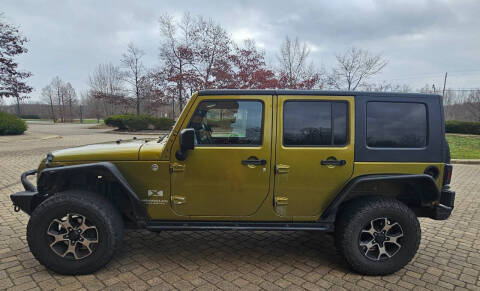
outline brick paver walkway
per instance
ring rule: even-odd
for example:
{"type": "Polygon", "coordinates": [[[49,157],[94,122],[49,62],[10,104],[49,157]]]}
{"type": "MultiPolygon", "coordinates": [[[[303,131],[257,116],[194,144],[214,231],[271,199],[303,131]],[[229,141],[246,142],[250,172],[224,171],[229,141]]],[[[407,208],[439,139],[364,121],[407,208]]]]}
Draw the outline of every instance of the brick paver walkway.
{"type": "Polygon", "coordinates": [[[130,230],[126,232],[123,247],[112,262],[96,274],[84,276],[60,276],[44,268],[31,256],[25,238],[25,230],[28,216],[22,213],[14,213],[8,194],[22,189],[18,179],[22,171],[36,167],[41,158],[50,150],[76,145],[119,139],[113,134],[91,134],[66,136],[62,138],[37,141],[28,140],[17,143],[5,142],[0,143],[0,289],[18,290],[37,289],[57,289],[73,290],[81,288],[90,290],[105,289],[178,289],[182,290],[201,289],[250,289],[254,290],[303,289],[317,290],[326,289],[368,290],[379,289],[480,290],[480,166],[468,165],[454,165],[453,187],[457,192],[456,208],[451,218],[445,222],[421,219],[422,240],[418,254],[408,266],[394,275],[382,277],[365,277],[351,272],[336,254],[332,237],[326,234],[308,232],[218,231],[152,233],[144,230],[130,230]]]}

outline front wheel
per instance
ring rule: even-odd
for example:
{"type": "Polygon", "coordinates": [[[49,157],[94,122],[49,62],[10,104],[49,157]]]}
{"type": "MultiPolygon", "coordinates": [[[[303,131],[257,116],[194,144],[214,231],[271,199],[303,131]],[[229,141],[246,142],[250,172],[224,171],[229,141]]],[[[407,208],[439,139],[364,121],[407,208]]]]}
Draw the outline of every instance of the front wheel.
{"type": "Polygon", "coordinates": [[[403,203],[394,199],[379,197],[364,197],[347,203],[338,215],[336,225],[335,242],[340,253],[354,270],[364,275],[385,275],[393,273],[399,270],[409,263],[416,253],[420,242],[421,234],[420,226],[416,215],[403,203]]]}
{"type": "Polygon", "coordinates": [[[41,264],[58,273],[72,275],[93,273],[106,264],[111,258],[119,247],[123,232],[123,221],[119,213],[107,199],[91,193],[80,191],[68,191],[57,194],[43,202],[35,209],[30,218],[27,228],[27,240],[31,251],[41,264]]]}

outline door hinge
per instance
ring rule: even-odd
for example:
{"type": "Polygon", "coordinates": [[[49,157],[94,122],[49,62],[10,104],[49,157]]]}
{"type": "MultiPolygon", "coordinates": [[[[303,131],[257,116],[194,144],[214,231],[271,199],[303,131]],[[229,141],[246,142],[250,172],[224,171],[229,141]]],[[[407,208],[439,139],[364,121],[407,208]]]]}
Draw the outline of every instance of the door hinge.
{"type": "Polygon", "coordinates": [[[185,165],[183,164],[176,163],[172,163],[170,166],[170,170],[172,173],[175,172],[183,172],[185,169],[185,165]]]}
{"type": "Polygon", "coordinates": [[[288,204],[288,198],[286,197],[275,197],[275,205],[276,207],[281,206],[287,206],[288,204]]]}
{"type": "Polygon", "coordinates": [[[181,205],[186,203],[186,198],[182,196],[178,195],[172,195],[171,197],[171,201],[172,201],[174,205],[181,205]]]}
{"type": "Polygon", "coordinates": [[[281,164],[277,164],[276,166],[275,164],[275,172],[278,174],[289,173],[290,169],[290,165],[281,164]]]}
{"type": "Polygon", "coordinates": [[[274,208],[276,213],[281,216],[285,216],[287,215],[288,199],[287,197],[280,197],[276,196],[274,200],[274,208]]]}

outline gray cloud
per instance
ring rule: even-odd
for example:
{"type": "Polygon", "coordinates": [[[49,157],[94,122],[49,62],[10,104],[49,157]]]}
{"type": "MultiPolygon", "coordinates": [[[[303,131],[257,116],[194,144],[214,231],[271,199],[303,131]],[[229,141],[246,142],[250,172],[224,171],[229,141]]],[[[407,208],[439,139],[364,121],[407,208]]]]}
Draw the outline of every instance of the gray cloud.
{"type": "Polygon", "coordinates": [[[253,37],[267,53],[267,60],[274,61],[279,46],[286,34],[308,42],[312,49],[311,59],[319,66],[330,67],[335,61],[334,55],[352,45],[383,53],[391,62],[377,79],[400,83],[406,83],[418,88],[427,82],[441,84],[443,71],[451,71],[450,87],[480,87],[480,35],[477,30],[480,26],[480,18],[476,15],[480,9],[480,1],[470,0],[435,1],[431,0],[391,1],[376,0],[354,1],[320,1],[316,0],[294,1],[255,1],[251,0],[231,1],[113,1],[3,1],[1,9],[8,21],[21,26],[21,30],[30,40],[30,53],[20,58],[22,68],[32,71],[31,84],[37,89],[32,96],[37,97],[41,89],[56,75],[69,82],[79,91],[87,89],[88,75],[98,63],[107,62],[119,63],[120,58],[128,43],[132,41],[146,52],[145,62],[150,66],[158,65],[157,55],[159,39],[157,19],[164,12],[179,16],[188,11],[211,18],[223,25],[236,41],[253,37]]]}

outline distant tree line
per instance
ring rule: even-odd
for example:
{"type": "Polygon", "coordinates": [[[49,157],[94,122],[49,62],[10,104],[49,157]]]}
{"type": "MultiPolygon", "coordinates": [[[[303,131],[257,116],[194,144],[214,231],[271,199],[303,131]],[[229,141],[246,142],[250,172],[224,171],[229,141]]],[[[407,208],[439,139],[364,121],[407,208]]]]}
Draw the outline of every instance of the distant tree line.
{"type": "MultiPolygon", "coordinates": [[[[176,118],[194,91],[205,89],[317,89],[407,92],[417,91],[428,93],[441,93],[430,85],[414,90],[407,85],[371,82],[372,77],[380,73],[389,62],[380,54],[375,54],[364,49],[353,47],[335,55],[337,63],[330,69],[316,67],[309,57],[311,52],[306,42],[286,36],[278,50],[275,61],[271,63],[266,62],[265,52],[251,39],[236,44],[222,26],[212,20],[186,13],[179,20],[165,13],[159,19],[159,34],[161,38],[158,49],[158,64],[148,65],[144,63],[145,52],[134,44],[129,44],[117,64],[109,63],[98,64],[88,77],[88,90],[78,94],[69,82],[55,76],[41,91],[41,104],[24,105],[24,112],[37,111],[43,118],[46,114],[55,121],[64,122],[79,118],[80,116],[99,119],[110,115],[130,113],[176,118]]],[[[10,111],[20,114],[20,104],[24,103],[33,89],[25,83],[31,73],[19,70],[14,57],[27,52],[25,45],[27,41],[16,27],[6,23],[0,16],[0,107],[4,102],[3,97],[13,97],[16,101],[15,111],[11,105],[10,111]]],[[[447,89],[444,98],[446,118],[450,120],[480,121],[480,90],[459,92],[447,89]]]]}
{"type": "Polygon", "coordinates": [[[480,89],[474,90],[465,90],[459,91],[446,89],[444,96],[445,116],[447,120],[456,120],[465,121],[480,122],[480,89]]]}

